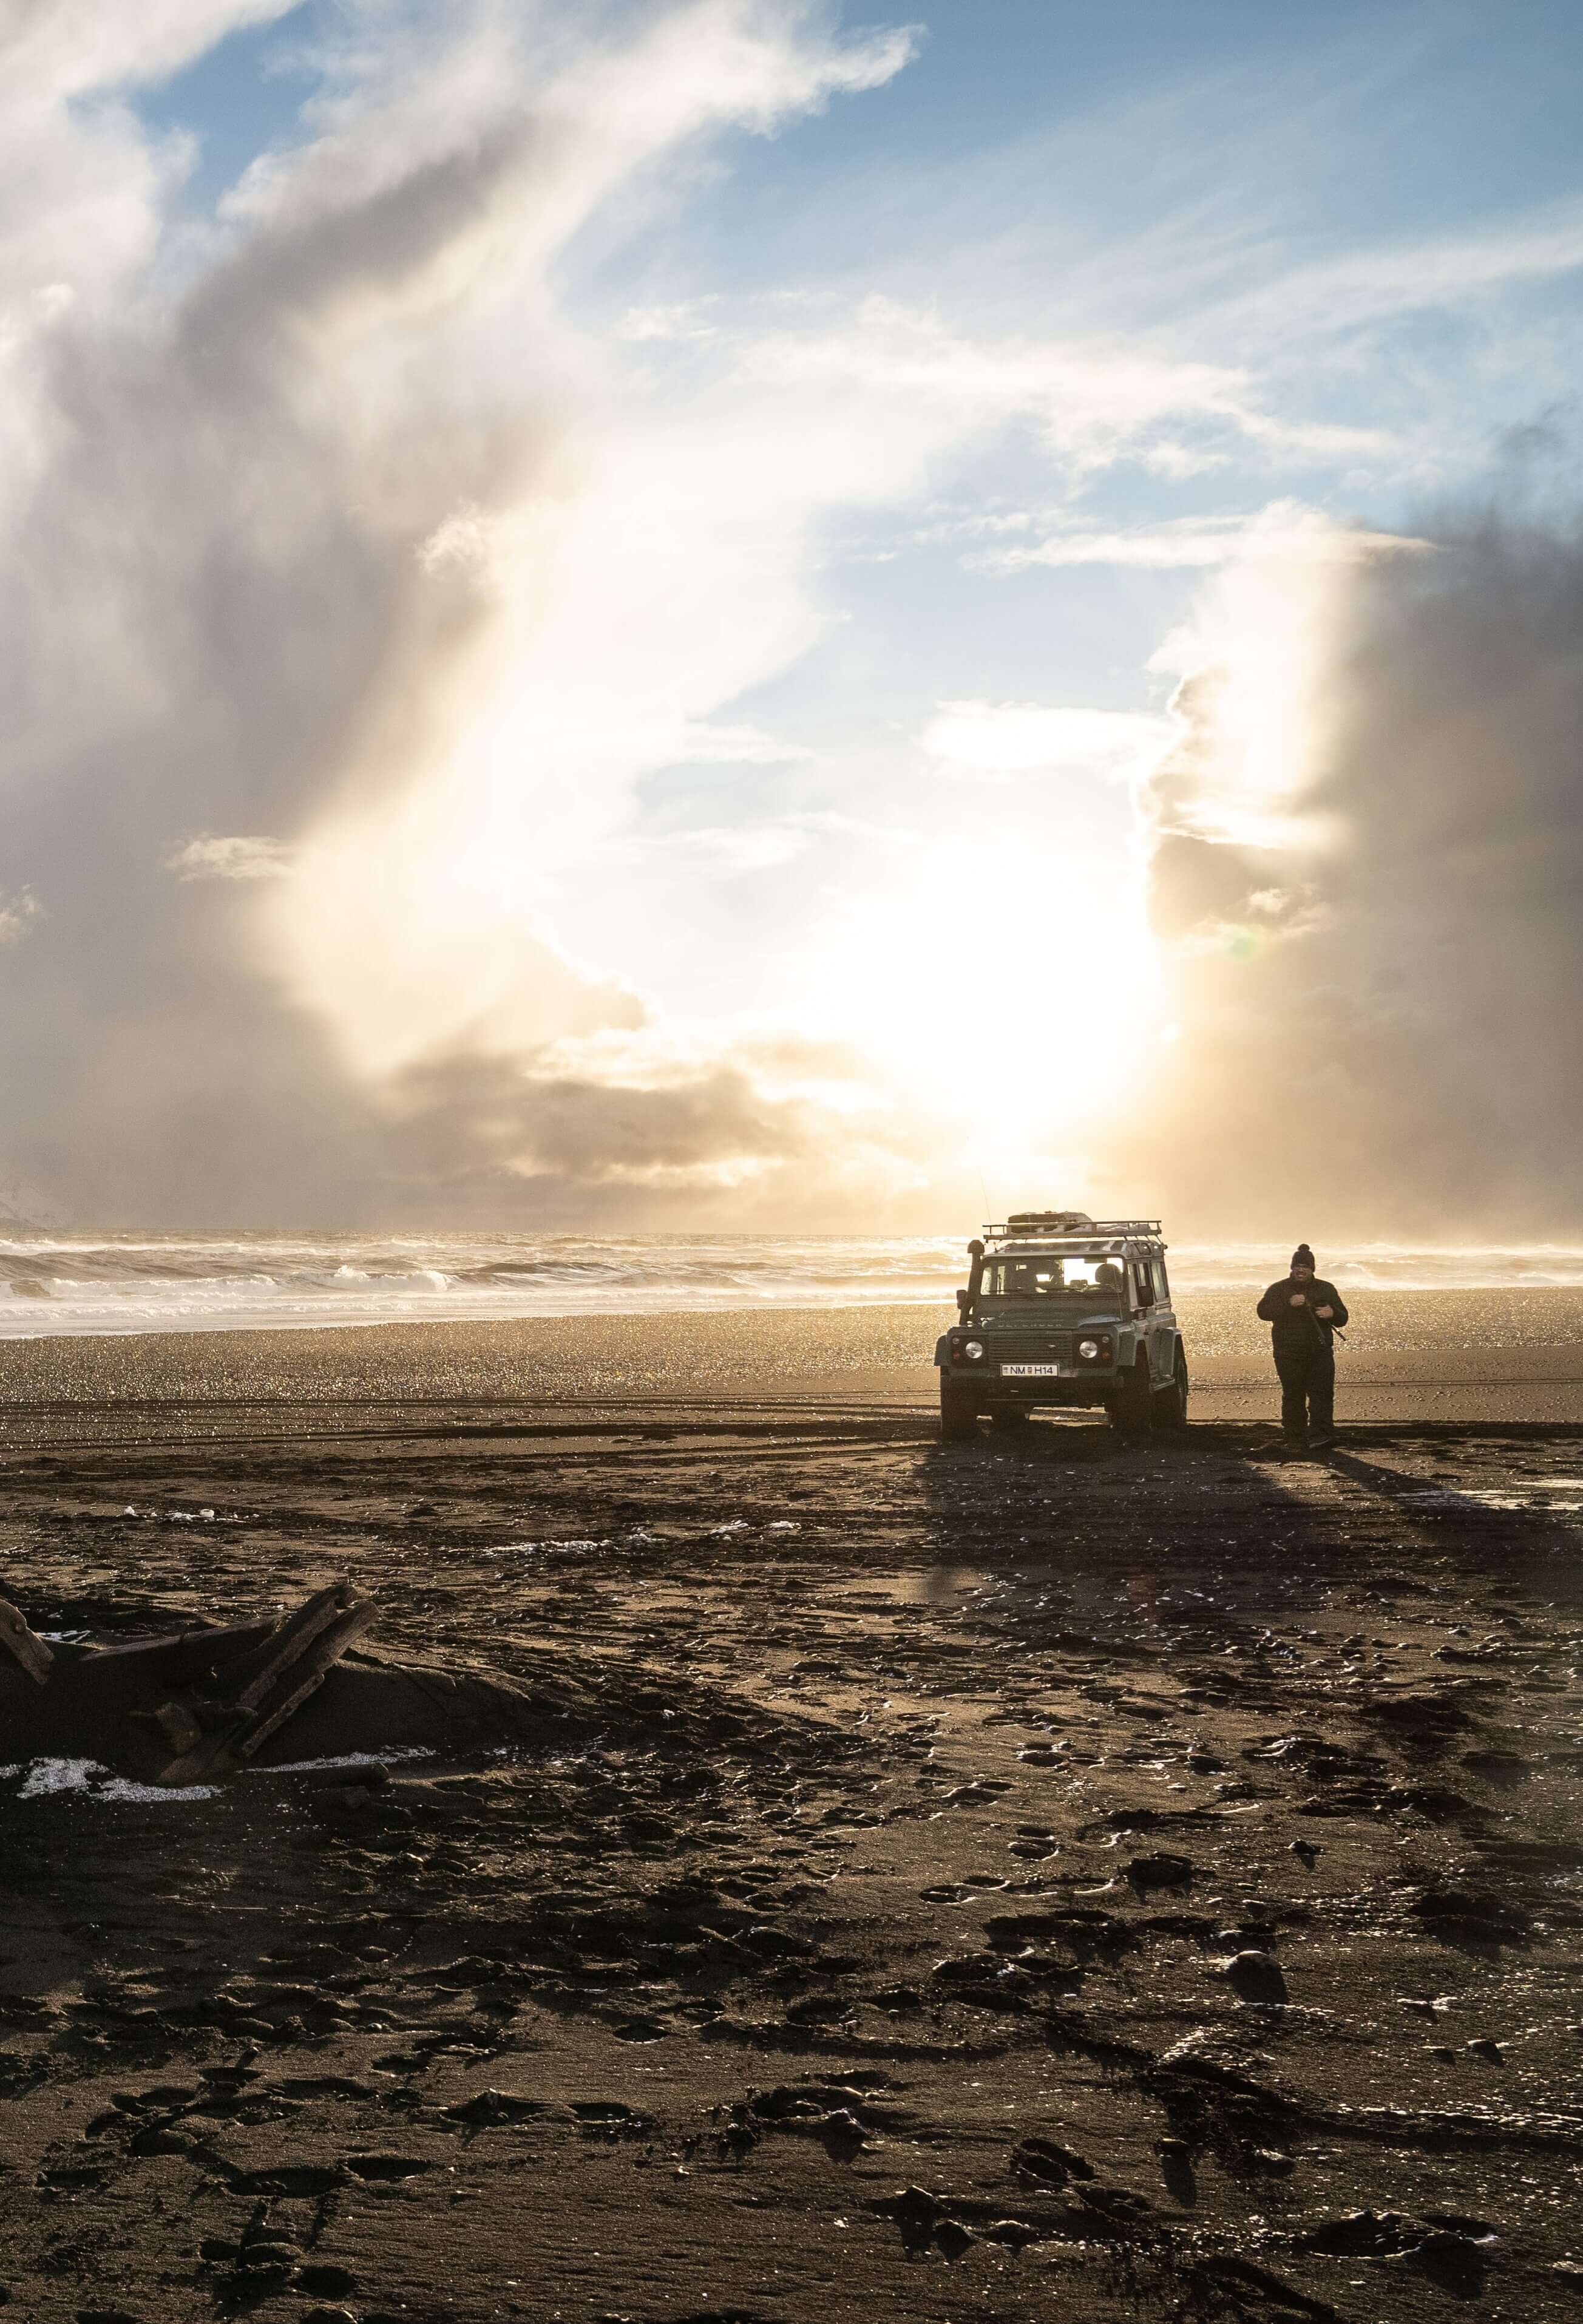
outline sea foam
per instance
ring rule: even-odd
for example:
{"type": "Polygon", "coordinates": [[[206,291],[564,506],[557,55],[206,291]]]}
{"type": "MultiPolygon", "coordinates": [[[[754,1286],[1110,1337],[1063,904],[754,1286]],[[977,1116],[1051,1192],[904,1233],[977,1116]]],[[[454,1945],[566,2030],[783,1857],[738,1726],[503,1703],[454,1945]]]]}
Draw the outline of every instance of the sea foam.
{"type": "MultiPolygon", "coordinates": [[[[913,1305],[946,1308],[964,1274],[968,1221],[960,1234],[926,1237],[737,1236],[646,1238],[496,1235],[285,1237],[262,1234],[93,1237],[27,1233],[0,1239],[0,1338],[317,1328],[419,1321],[509,1320],[515,1317],[913,1305]]],[[[1412,1248],[1379,1243],[1323,1248],[1325,1271],[1354,1290],[1583,1287],[1583,1247],[1538,1244],[1412,1248]]],[[[1286,1248],[1180,1243],[1169,1247],[1172,1281],[1180,1293],[1258,1289],[1282,1268],[1286,1248]]]]}

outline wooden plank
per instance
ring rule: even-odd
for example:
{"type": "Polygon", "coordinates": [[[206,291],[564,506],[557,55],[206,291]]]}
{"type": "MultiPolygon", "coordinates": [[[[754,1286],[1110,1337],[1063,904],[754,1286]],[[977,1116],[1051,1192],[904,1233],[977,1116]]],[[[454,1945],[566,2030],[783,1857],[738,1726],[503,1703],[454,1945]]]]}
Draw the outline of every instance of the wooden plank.
{"type": "Polygon", "coordinates": [[[235,1701],[235,1716],[204,1736],[203,1739],[171,1760],[155,1780],[177,1786],[234,1772],[261,1748],[321,1685],[336,1661],[374,1621],[379,1609],[371,1599],[325,1609],[325,1600],[338,1593],[351,1594],[345,1582],[312,1600],[301,1611],[320,1616],[317,1628],[297,1628],[294,1656],[284,1664],[272,1643],[268,1671],[260,1674],[235,1701]]]}
{"type": "Polygon", "coordinates": [[[218,1663],[237,1661],[266,1646],[281,1627],[278,1619],[185,1630],[153,1637],[99,1644],[90,1650],[93,1662],[114,1659],[124,1670],[129,1661],[144,1665],[152,1683],[169,1688],[186,1686],[207,1678],[218,1663]]]}
{"type": "Polygon", "coordinates": [[[265,1698],[281,1674],[294,1665],[302,1652],[355,1603],[351,1583],[343,1580],[314,1594],[277,1627],[256,1654],[241,1657],[215,1674],[216,1691],[242,1711],[253,1711],[265,1698]]]}
{"type": "Polygon", "coordinates": [[[41,1686],[46,1683],[56,1659],[48,1645],[35,1635],[18,1609],[8,1600],[0,1598],[0,1646],[8,1652],[30,1679],[41,1686]]]}
{"type": "Polygon", "coordinates": [[[373,1600],[365,1600],[348,1609],[332,1628],[325,1630],[282,1677],[273,1695],[261,1706],[255,1721],[235,1745],[241,1758],[251,1758],[262,1746],[323,1683],[330,1668],[374,1620],[378,1610],[373,1600]]]}

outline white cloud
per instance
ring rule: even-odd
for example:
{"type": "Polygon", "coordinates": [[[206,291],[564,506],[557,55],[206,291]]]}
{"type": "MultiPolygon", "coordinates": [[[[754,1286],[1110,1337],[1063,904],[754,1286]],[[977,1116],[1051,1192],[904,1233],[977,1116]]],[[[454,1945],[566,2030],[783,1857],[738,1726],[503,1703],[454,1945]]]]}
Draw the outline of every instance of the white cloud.
{"type": "Polygon", "coordinates": [[[140,0],[135,10],[106,9],[96,0],[25,0],[0,29],[0,70],[20,97],[25,91],[34,103],[129,85],[159,81],[205,51],[227,33],[250,24],[265,23],[289,14],[297,0],[140,0]]]}
{"type": "Polygon", "coordinates": [[[1429,309],[1466,308],[1515,286],[1554,280],[1583,268],[1583,205],[1574,199],[1542,209],[1515,221],[1480,230],[1429,235],[1354,251],[1286,271],[1275,281],[1218,304],[1210,310],[1215,326],[1257,324],[1262,331],[1312,326],[1330,337],[1371,322],[1429,309]]]}
{"type": "Polygon", "coordinates": [[[1167,746],[1173,731],[1170,721],[1162,717],[1081,707],[963,700],[943,702],[919,738],[923,747],[955,775],[1002,775],[1035,771],[1123,773],[1167,746]]]}
{"type": "MultiPolygon", "coordinates": [[[[0,1078],[28,1087],[6,1130],[14,1154],[72,1157],[60,1199],[87,1212],[346,1210],[381,1186],[497,1207],[502,1174],[559,1170],[604,1184],[601,1139],[637,1185],[648,1169],[778,1168],[793,1139],[742,1067],[695,1087],[674,1059],[666,1089],[554,1093],[564,1139],[534,1142],[546,1046],[641,1028],[645,1005],[605,969],[611,934],[595,908],[571,927],[553,918],[565,878],[627,823],[638,779],[686,757],[753,767],[793,762],[801,747],[717,715],[818,634],[812,529],[826,509],[910,491],[939,429],[889,445],[873,410],[857,435],[805,414],[796,394],[718,377],[681,395],[632,390],[631,352],[581,331],[558,263],[603,204],[651,199],[671,156],[695,183],[697,142],[726,124],[761,132],[888,78],[912,53],[907,32],[846,39],[801,0],[649,0],[529,11],[487,0],[324,13],[301,140],[258,161],[200,232],[170,201],[191,149],[149,137],[129,107],[66,100],[144,70],[153,78],[263,9],[154,0],[147,51],[87,5],[40,0],[25,94],[1,78],[0,179],[0,665],[9,846],[68,929],[27,1011],[0,1019],[0,1078]],[[232,894],[237,908],[194,912],[171,897],[170,875],[232,894]],[[166,860],[139,839],[193,832],[166,860]],[[170,1147],[197,1106],[205,1139],[170,1147]],[[478,1102],[449,1108],[455,1075],[478,1102]]],[[[699,882],[798,852],[805,832],[711,833],[694,850],[699,882]]],[[[14,902],[1,934],[21,935],[33,908],[14,902]]]]}
{"type": "Polygon", "coordinates": [[[778,738],[750,724],[713,724],[704,721],[688,722],[678,739],[676,762],[768,764],[791,763],[811,759],[815,754],[805,747],[778,738]]]}
{"type": "Polygon", "coordinates": [[[1187,519],[1122,530],[1071,530],[1054,534],[1039,543],[978,552],[964,560],[972,570],[1007,574],[1033,567],[1112,566],[1162,570],[1214,567],[1248,561],[1355,564],[1383,555],[1427,551],[1431,544],[1411,537],[1336,524],[1320,512],[1282,501],[1254,515],[1187,519]]]}
{"type": "Polygon", "coordinates": [[[1392,448],[1384,431],[1276,418],[1263,408],[1254,380],[1246,370],[1152,353],[1138,341],[1074,336],[1047,339],[971,337],[953,330],[939,316],[874,296],[843,326],[825,332],[767,334],[742,349],[741,364],[748,378],[793,384],[806,397],[828,391],[869,399],[959,432],[1026,417],[1038,426],[1052,454],[1079,472],[1128,456],[1179,475],[1216,464],[1227,438],[1275,454],[1335,459],[1379,458],[1392,448]]]}
{"type": "Polygon", "coordinates": [[[656,844],[673,853],[695,856],[706,868],[729,877],[777,867],[794,860],[812,844],[815,835],[806,825],[793,822],[774,822],[758,825],[696,827],[656,844]]]}
{"type": "Polygon", "coordinates": [[[977,552],[965,560],[971,569],[985,572],[1012,572],[1031,567],[1100,565],[1166,570],[1216,566],[1236,557],[1246,536],[1247,521],[1241,518],[1174,522],[1122,530],[1075,530],[1054,534],[1039,542],[977,552]]]}
{"type": "Polygon", "coordinates": [[[717,337],[720,326],[709,317],[719,301],[713,296],[679,303],[629,309],[617,327],[617,337],[635,343],[687,341],[717,337]]]}
{"type": "Polygon", "coordinates": [[[170,856],[167,866],[183,881],[249,881],[280,877],[290,869],[291,853],[278,841],[253,835],[201,835],[185,844],[170,856]]]}
{"type": "Polygon", "coordinates": [[[43,908],[30,890],[24,890],[8,896],[0,893],[0,947],[14,946],[23,940],[35,922],[43,916],[43,908]]]}

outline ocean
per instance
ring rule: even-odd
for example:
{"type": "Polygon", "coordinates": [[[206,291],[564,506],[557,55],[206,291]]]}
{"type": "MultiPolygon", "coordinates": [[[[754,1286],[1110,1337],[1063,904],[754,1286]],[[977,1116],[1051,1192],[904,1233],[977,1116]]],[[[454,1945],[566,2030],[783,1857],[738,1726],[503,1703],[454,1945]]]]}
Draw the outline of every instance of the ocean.
{"type": "MultiPolygon", "coordinates": [[[[357,1326],[400,1322],[907,1305],[949,1306],[953,1287],[964,1279],[963,1238],[750,1235],[630,1237],[525,1234],[288,1235],[244,1232],[183,1235],[14,1233],[0,1240],[0,1338],[357,1326]]],[[[1412,1249],[1379,1243],[1321,1248],[1321,1268],[1348,1292],[1583,1288],[1583,1246],[1514,1245],[1412,1249]]],[[[1173,1288],[1183,1295],[1256,1290],[1283,1270],[1287,1250],[1267,1245],[1172,1244],[1168,1259],[1173,1288]]]]}

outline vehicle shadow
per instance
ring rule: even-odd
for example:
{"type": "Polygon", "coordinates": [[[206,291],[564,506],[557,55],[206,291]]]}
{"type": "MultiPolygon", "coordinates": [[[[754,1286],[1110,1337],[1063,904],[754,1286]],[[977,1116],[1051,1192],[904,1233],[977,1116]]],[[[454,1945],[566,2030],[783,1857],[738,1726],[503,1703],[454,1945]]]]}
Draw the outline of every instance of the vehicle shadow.
{"type": "MultiPolygon", "coordinates": [[[[1530,1590],[1570,1605],[1583,1596],[1583,1508],[1573,1518],[1520,1500],[1521,1487],[1499,1461],[1508,1429],[1416,1426],[1370,1431],[1369,1454],[1343,1449],[1311,1462],[1282,1461],[1265,1425],[1218,1421],[1190,1425],[1182,1435],[1128,1442],[1105,1425],[1058,1419],[959,1444],[936,1444],[920,1456],[916,1474],[935,1557],[954,1568],[1037,1568],[1078,1588],[1096,1610],[1173,1603],[1175,1618],[1191,1620],[1200,1602],[1249,1619],[1321,1603],[1333,1585],[1350,1580],[1370,1598],[1457,1589],[1530,1590]],[[1426,1445],[1465,1458],[1474,1473],[1450,1479],[1391,1465],[1389,1451],[1399,1440],[1404,1451],[1426,1445]]],[[[1521,1439],[1537,1461],[1533,1486],[1543,1490],[1546,1449],[1557,1471],[1571,1473],[1583,1430],[1535,1428],[1521,1439]]]]}
{"type": "Polygon", "coordinates": [[[1508,1478],[1473,1490],[1446,1480],[1397,1469],[1339,1447],[1328,1452],[1322,1465],[1391,1507],[1412,1525],[1443,1546],[1449,1539],[1476,1542],[1483,1553],[1498,1548],[1523,1554],[1563,1555],[1575,1562],[1583,1545],[1583,1524],[1569,1525],[1551,1511],[1522,1502],[1508,1478]]]}

